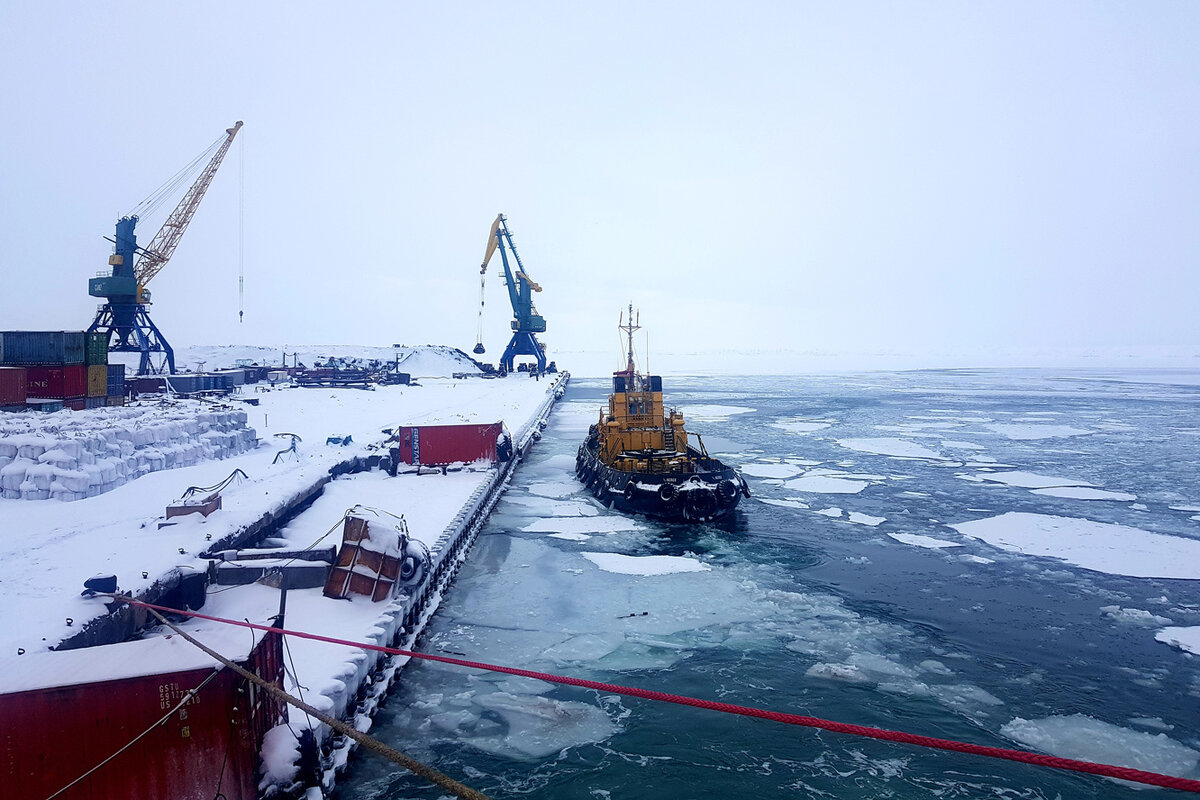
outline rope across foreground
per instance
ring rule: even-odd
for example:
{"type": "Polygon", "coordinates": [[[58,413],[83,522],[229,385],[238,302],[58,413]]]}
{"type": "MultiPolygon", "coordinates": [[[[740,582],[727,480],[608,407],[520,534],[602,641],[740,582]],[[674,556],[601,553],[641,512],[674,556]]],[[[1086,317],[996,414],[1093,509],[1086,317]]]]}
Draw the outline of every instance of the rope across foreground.
{"type": "Polygon", "coordinates": [[[850,735],[1019,762],[1050,768],[1091,774],[1200,794],[1200,781],[1125,767],[1064,758],[1025,751],[979,745],[878,728],[842,723],[815,717],[791,714],[594,681],[376,645],[207,615],[191,611],[185,611],[119,597],[130,605],[226,624],[367,650],[507,674],[620,695],[676,704],[850,735]]]}

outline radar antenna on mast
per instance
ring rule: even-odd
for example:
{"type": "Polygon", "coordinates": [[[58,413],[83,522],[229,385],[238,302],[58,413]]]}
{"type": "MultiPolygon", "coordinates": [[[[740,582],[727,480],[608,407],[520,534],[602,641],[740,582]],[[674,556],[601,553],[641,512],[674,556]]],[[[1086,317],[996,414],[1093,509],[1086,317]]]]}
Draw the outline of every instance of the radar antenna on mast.
{"type": "MultiPolygon", "coordinates": [[[[640,329],[640,309],[637,313],[637,322],[634,321],[634,310],[631,302],[629,305],[629,322],[626,324],[619,324],[618,328],[626,333],[628,343],[627,362],[626,371],[632,374],[635,370],[633,352],[633,333],[640,329]]],[[[621,322],[624,318],[624,312],[622,312],[621,322]]]]}

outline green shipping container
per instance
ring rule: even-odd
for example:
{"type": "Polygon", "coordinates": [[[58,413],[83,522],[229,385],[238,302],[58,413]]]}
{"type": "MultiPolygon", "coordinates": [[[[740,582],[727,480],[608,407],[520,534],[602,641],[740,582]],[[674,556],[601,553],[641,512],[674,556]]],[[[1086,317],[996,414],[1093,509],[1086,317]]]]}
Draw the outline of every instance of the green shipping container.
{"type": "Polygon", "coordinates": [[[109,334],[105,333],[88,333],[86,336],[86,344],[85,363],[90,366],[93,365],[106,365],[108,362],[108,346],[109,334]]]}

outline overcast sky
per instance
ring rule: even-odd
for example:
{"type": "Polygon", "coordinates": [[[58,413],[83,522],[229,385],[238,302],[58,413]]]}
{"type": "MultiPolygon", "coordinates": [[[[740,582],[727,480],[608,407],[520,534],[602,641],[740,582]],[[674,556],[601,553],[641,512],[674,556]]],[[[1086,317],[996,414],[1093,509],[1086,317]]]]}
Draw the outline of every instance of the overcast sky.
{"type": "MultiPolygon", "coordinates": [[[[1200,343],[1200,2],[452,3],[5,3],[0,9],[0,238],[4,243],[0,328],[84,328],[96,313],[86,280],[106,265],[114,223],[240,118],[244,127],[171,262],[152,283],[153,316],[172,343],[446,343],[469,349],[475,342],[479,263],[494,214],[506,212],[529,274],[546,288],[537,298],[551,355],[587,350],[617,353],[617,314],[631,301],[641,309],[652,351],[783,350],[832,354],[900,353],[925,366],[950,351],[986,363],[994,352],[1173,350],[1195,359],[1200,343]],[[245,322],[238,325],[239,186],[244,185],[245,322]]],[[[507,340],[508,308],[496,261],[489,280],[486,343],[495,358],[507,340]]],[[[147,244],[166,211],[138,227],[147,244]]]]}

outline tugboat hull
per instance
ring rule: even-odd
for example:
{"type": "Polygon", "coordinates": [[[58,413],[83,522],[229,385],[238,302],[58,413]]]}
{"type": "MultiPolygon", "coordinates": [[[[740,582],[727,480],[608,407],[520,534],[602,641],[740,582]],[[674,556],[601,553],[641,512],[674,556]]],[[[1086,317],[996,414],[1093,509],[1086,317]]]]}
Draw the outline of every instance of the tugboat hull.
{"type": "Polygon", "coordinates": [[[576,477],[603,503],[625,513],[639,514],[668,522],[706,522],[720,519],[732,513],[743,496],[749,497],[749,489],[743,478],[733,469],[712,458],[702,459],[707,468],[685,473],[650,473],[615,470],[602,462],[586,442],[578,450],[576,464],[576,477]]]}

